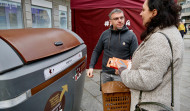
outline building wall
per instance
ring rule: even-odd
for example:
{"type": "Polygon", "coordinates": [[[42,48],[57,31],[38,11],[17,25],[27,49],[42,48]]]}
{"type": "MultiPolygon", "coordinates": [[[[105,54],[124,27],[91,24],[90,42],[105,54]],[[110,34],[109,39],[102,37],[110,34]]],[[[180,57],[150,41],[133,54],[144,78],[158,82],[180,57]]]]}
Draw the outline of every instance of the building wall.
{"type": "MultiPolygon", "coordinates": [[[[60,13],[63,11],[66,15],[63,16],[68,19],[64,20],[68,23],[64,24],[66,23],[63,24],[66,25],[66,28],[71,30],[71,22],[70,5],[70,0],[3,0],[1,1],[8,2],[16,2],[20,3],[22,7],[22,12],[21,10],[22,16],[19,18],[22,18],[23,22],[23,28],[32,28],[37,28],[37,26],[35,27],[34,24],[34,13],[33,15],[34,10],[32,10],[32,8],[37,7],[41,8],[45,10],[47,9],[50,13],[49,14],[48,12],[49,16],[51,16],[49,22],[52,22],[46,27],[49,28],[63,28],[60,22],[60,13]]],[[[6,9],[7,11],[7,7],[3,9],[5,10],[6,9]]],[[[44,28],[47,26],[43,26],[44,28]]],[[[37,23],[35,24],[38,25],[37,23]]],[[[10,28],[9,26],[8,29],[10,28]]],[[[6,3],[5,5],[7,5],[6,3]]],[[[2,22],[1,20],[0,22],[2,22]]],[[[42,14],[43,16],[43,13],[42,14]]]]}
{"type": "Polygon", "coordinates": [[[188,30],[189,32],[190,30],[190,0],[180,0],[182,1],[178,1],[182,8],[180,19],[186,23],[184,24],[187,30],[187,33],[189,34],[188,30]]]}
{"type": "Polygon", "coordinates": [[[71,12],[70,1],[66,1],[67,11],[67,13],[68,17],[67,15],[68,23],[68,29],[72,30],[71,19],[71,12]]]}
{"type": "Polygon", "coordinates": [[[31,0],[21,0],[21,4],[23,7],[22,11],[23,13],[23,18],[24,28],[32,28],[32,22],[31,9],[31,0]]]}
{"type": "Polygon", "coordinates": [[[182,7],[181,18],[186,20],[186,22],[190,23],[190,3],[186,3],[182,5],[182,7]]]}

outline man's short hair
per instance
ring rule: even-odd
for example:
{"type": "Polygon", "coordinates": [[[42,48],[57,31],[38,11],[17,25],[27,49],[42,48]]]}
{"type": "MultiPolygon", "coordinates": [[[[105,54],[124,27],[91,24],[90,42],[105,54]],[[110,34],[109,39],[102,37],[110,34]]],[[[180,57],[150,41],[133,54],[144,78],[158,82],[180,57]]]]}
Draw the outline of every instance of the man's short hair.
{"type": "Polygon", "coordinates": [[[109,19],[112,19],[111,16],[113,13],[123,13],[124,15],[124,13],[121,9],[115,8],[117,9],[114,9],[110,12],[108,16],[109,16],[109,19]]]}

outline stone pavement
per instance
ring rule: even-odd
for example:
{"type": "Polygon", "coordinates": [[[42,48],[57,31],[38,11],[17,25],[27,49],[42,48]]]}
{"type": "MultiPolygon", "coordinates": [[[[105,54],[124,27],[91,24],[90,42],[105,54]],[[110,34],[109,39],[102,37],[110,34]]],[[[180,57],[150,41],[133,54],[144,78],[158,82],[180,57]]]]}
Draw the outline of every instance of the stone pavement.
{"type": "Polygon", "coordinates": [[[183,73],[181,75],[181,79],[180,84],[181,88],[180,92],[181,90],[180,100],[181,98],[181,111],[190,111],[190,35],[185,35],[184,38],[185,50],[184,54],[183,69],[182,67],[183,73]]]}
{"type": "MultiPolygon", "coordinates": [[[[85,82],[84,87],[82,100],[81,107],[81,111],[103,111],[102,96],[99,85],[100,83],[100,76],[99,71],[101,70],[94,70],[94,77],[92,78],[85,77],[85,82]]],[[[181,97],[181,110],[179,111],[190,111],[190,35],[185,35],[184,38],[185,50],[184,55],[184,59],[182,71],[180,84],[181,88],[180,90],[181,92],[180,99],[181,97]]]]}

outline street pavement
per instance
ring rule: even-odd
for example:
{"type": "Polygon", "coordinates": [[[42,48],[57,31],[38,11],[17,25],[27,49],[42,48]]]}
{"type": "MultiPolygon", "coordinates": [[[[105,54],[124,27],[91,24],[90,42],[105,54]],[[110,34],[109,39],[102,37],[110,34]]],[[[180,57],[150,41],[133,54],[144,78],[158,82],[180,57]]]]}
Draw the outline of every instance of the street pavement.
{"type": "MultiPolygon", "coordinates": [[[[100,70],[96,70],[98,69],[94,70],[94,76],[95,77],[91,78],[86,77],[85,80],[81,105],[81,110],[79,111],[103,111],[102,94],[100,90],[100,70]]],[[[180,91],[181,107],[180,111],[190,111],[190,35],[185,35],[184,38],[184,45],[185,49],[184,54],[184,58],[182,71],[180,83],[180,87],[181,87],[180,91]]]]}
{"type": "Polygon", "coordinates": [[[184,45],[185,49],[184,54],[183,65],[181,77],[180,85],[181,87],[180,92],[181,110],[179,111],[190,111],[190,35],[185,35],[184,40],[184,45]]]}

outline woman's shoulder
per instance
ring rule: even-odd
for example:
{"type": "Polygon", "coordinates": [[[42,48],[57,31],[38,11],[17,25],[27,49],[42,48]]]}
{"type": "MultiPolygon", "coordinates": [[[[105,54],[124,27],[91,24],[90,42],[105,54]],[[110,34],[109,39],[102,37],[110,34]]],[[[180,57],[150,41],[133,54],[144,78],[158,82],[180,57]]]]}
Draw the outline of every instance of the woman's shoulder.
{"type": "Polygon", "coordinates": [[[152,46],[155,45],[168,44],[168,42],[165,36],[166,35],[170,40],[171,38],[171,42],[172,41],[177,38],[180,38],[180,34],[177,28],[172,26],[173,27],[168,27],[163,29],[159,29],[159,28],[150,35],[149,34],[149,38],[148,36],[146,42],[152,46]]]}
{"type": "Polygon", "coordinates": [[[172,26],[162,29],[157,30],[154,34],[151,35],[154,37],[158,37],[156,38],[160,39],[164,36],[166,35],[169,39],[182,38],[179,36],[181,36],[179,31],[176,26],[172,26]]]}
{"type": "Polygon", "coordinates": [[[183,44],[183,40],[179,31],[177,28],[178,27],[172,26],[170,27],[168,27],[161,30],[159,30],[153,34],[152,35],[151,39],[153,40],[151,41],[159,42],[159,44],[163,44],[167,45],[168,43],[167,39],[166,39],[165,35],[168,37],[171,42],[173,47],[179,47],[180,45],[180,48],[183,44]]]}

